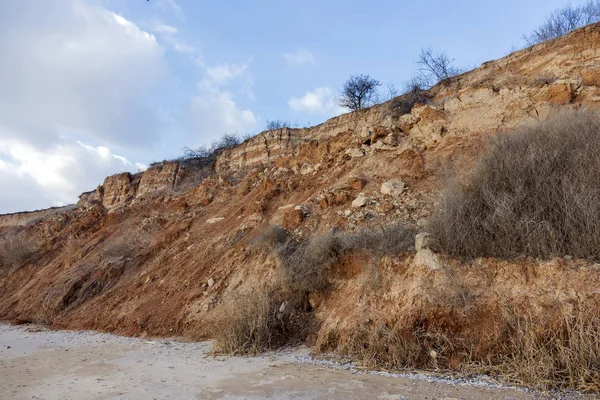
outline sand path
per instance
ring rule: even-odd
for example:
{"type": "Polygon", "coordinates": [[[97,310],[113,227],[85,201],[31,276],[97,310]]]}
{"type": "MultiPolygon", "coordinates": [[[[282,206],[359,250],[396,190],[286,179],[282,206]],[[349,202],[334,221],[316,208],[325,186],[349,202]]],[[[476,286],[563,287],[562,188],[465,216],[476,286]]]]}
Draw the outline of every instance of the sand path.
{"type": "Polygon", "coordinates": [[[181,342],[172,340],[147,340],[88,332],[48,331],[33,327],[0,324],[0,399],[258,399],[430,399],[527,399],[552,397],[533,394],[510,388],[498,388],[482,383],[469,384],[415,376],[392,376],[388,374],[362,373],[313,361],[304,349],[285,351],[249,358],[209,356],[210,344],[181,342]]]}

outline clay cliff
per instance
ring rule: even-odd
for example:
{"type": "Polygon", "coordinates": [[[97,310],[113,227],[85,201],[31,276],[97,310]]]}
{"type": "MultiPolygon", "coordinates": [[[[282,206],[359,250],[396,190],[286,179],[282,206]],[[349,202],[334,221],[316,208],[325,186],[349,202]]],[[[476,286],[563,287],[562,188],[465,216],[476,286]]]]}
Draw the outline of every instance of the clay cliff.
{"type": "MultiPolygon", "coordinates": [[[[270,225],[281,225],[297,239],[337,230],[347,231],[399,222],[419,232],[439,194],[441,178],[448,169],[466,170],[481,152],[487,137],[495,132],[535,123],[568,108],[600,109],[600,25],[595,24],[550,42],[530,47],[440,83],[417,101],[408,94],[368,109],[341,115],[312,128],[266,131],[219,155],[214,166],[187,165],[178,161],[161,163],[139,174],[120,174],[109,177],[94,191],[83,194],[75,208],[36,214],[36,219],[0,216],[1,234],[35,238],[38,248],[24,265],[0,272],[0,319],[42,322],[56,328],[91,329],[141,336],[181,336],[194,339],[207,337],[206,321],[234,294],[267,286],[278,279],[278,261],[254,245],[257,237],[270,225]]],[[[391,326],[416,315],[445,327],[451,320],[456,331],[491,325],[502,302],[526,303],[537,312],[565,312],[600,304],[598,266],[582,259],[539,262],[528,260],[503,261],[491,259],[457,260],[434,254],[420,244],[412,252],[375,260],[358,253],[343,261],[331,278],[333,287],[326,293],[310,294],[310,312],[319,322],[310,339],[320,350],[336,350],[350,330],[378,322],[391,326]]]]}

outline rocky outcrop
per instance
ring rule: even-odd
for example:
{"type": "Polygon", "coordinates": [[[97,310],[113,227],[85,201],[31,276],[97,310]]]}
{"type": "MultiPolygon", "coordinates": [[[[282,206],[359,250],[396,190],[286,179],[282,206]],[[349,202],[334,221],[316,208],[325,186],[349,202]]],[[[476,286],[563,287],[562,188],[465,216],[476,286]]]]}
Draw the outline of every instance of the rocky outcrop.
{"type": "Polygon", "coordinates": [[[11,227],[27,225],[45,219],[49,218],[58,214],[71,212],[76,209],[76,205],[68,205],[63,207],[54,207],[49,209],[27,212],[20,212],[0,215],[0,227],[11,227]]]}
{"type": "MultiPolygon", "coordinates": [[[[512,128],[547,118],[555,106],[577,107],[596,104],[600,99],[600,24],[593,24],[553,41],[537,45],[511,54],[499,60],[484,63],[479,68],[442,82],[430,91],[432,98],[428,104],[412,103],[407,96],[395,99],[368,109],[341,115],[315,127],[298,129],[285,129],[264,132],[233,149],[225,151],[217,163],[217,170],[236,169],[273,162],[279,157],[299,155],[302,143],[314,142],[321,143],[341,133],[352,131],[358,142],[368,145],[397,146],[403,139],[425,146],[434,146],[445,136],[461,137],[512,128]]],[[[347,151],[351,157],[363,157],[365,150],[352,148],[347,151]]]]}
{"type": "Polygon", "coordinates": [[[108,210],[135,200],[136,198],[168,192],[180,193],[198,185],[212,170],[212,165],[195,165],[191,162],[186,165],[179,161],[159,163],[142,172],[136,174],[122,173],[110,176],[94,191],[82,193],[77,206],[82,209],[89,209],[95,204],[100,204],[108,210]]]}

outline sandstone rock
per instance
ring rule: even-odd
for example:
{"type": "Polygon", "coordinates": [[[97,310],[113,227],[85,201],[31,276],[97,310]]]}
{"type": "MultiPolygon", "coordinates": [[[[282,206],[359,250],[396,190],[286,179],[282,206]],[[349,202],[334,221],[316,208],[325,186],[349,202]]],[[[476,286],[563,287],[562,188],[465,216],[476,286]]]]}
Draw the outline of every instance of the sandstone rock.
{"type": "Polygon", "coordinates": [[[349,182],[350,185],[353,189],[361,191],[366,185],[367,184],[367,180],[365,178],[359,177],[353,177],[349,182]]]}
{"type": "Polygon", "coordinates": [[[418,252],[419,251],[423,249],[429,249],[430,244],[431,240],[431,236],[429,233],[423,232],[418,234],[417,234],[415,238],[415,248],[418,252]]]}
{"type": "Polygon", "coordinates": [[[361,149],[354,148],[346,150],[345,154],[349,155],[350,157],[355,158],[363,157],[365,154],[363,150],[361,149]]]}
{"type": "Polygon", "coordinates": [[[425,266],[433,270],[438,270],[442,268],[442,266],[437,255],[428,249],[425,248],[418,251],[413,260],[412,264],[416,266],[425,266]]]}
{"type": "Polygon", "coordinates": [[[302,223],[304,219],[304,213],[300,210],[295,209],[286,211],[283,217],[282,223],[283,227],[289,230],[293,230],[298,228],[302,223]]]}
{"type": "Polygon", "coordinates": [[[359,134],[362,139],[365,139],[370,138],[373,132],[372,128],[368,126],[365,126],[360,130],[360,134],[359,134]]]}
{"type": "Polygon", "coordinates": [[[343,191],[341,192],[335,193],[335,204],[342,205],[347,203],[352,200],[352,196],[347,192],[343,191]]]}
{"type": "Polygon", "coordinates": [[[221,221],[225,219],[224,217],[214,217],[216,218],[211,218],[205,221],[209,224],[213,224],[221,221]]]}
{"type": "Polygon", "coordinates": [[[213,287],[215,284],[216,283],[214,279],[212,278],[210,278],[207,282],[208,287],[213,287]]]}
{"type": "Polygon", "coordinates": [[[395,133],[390,133],[390,134],[386,136],[386,137],[383,141],[386,145],[393,146],[397,146],[399,143],[399,135],[395,133]]]}
{"type": "Polygon", "coordinates": [[[406,185],[400,180],[398,179],[395,179],[384,182],[381,186],[380,192],[385,195],[394,196],[398,196],[402,194],[406,185]]]}
{"type": "Polygon", "coordinates": [[[387,201],[385,201],[376,206],[376,211],[379,213],[387,213],[393,210],[394,206],[391,202],[387,201]]]}
{"type": "Polygon", "coordinates": [[[300,174],[303,175],[307,175],[311,174],[315,172],[315,168],[311,165],[306,163],[304,164],[303,164],[300,170],[300,174]]]}
{"type": "Polygon", "coordinates": [[[352,207],[355,208],[360,208],[366,206],[369,202],[370,201],[369,197],[366,196],[361,194],[352,202],[352,207]]]}

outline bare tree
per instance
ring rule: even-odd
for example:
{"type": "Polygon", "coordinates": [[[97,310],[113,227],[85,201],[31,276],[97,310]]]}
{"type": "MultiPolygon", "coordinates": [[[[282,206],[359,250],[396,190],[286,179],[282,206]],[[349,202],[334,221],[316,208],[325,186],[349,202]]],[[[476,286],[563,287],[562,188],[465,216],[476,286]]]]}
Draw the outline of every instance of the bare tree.
{"type": "Polygon", "coordinates": [[[528,45],[533,45],[557,38],[578,28],[592,23],[600,21],[600,0],[589,0],[586,4],[575,7],[569,4],[562,8],[556,10],[546,18],[545,22],[528,35],[524,35],[524,39],[528,45]]]}
{"type": "Polygon", "coordinates": [[[340,96],[335,98],[335,102],[341,107],[349,109],[353,111],[368,107],[376,103],[379,98],[379,95],[377,89],[382,84],[380,82],[372,78],[368,75],[360,75],[352,75],[345,83],[341,92],[340,96]]]}
{"type": "Polygon", "coordinates": [[[424,49],[422,49],[417,63],[419,66],[419,72],[418,77],[414,78],[419,80],[421,86],[432,86],[441,81],[450,77],[460,74],[461,70],[453,65],[454,60],[449,58],[447,54],[444,51],[436,53],[431,47],[424,49]]]}
{"type": "Polygon", "coordinates": [[[224,134],[220,139],[209,145],[203,145],[196,149],[192,149],[188,147],[183,148],[184,153],[182,157],[184,159],[214,159],[222,150],[235,147],[240,144],[240,139],[238,135],[234,134],[224,134]]]}
{"type": "Polygon", "coordinates": [[[266,130],[277,130],[285,128],[290,128],[290,123],[286,121],[279,120],[275,120],[273,121],[267,120],[266,126],[266,130]]]}

